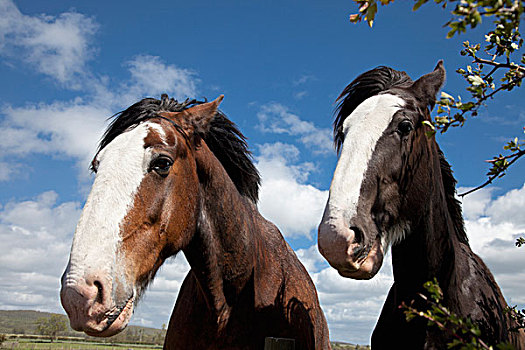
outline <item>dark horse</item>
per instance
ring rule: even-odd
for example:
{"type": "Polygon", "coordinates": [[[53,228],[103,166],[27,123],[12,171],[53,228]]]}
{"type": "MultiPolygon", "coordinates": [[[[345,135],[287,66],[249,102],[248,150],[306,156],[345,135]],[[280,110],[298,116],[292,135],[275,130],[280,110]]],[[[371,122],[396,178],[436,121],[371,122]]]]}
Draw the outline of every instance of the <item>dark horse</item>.
{"type": "Polygon", "coordinates": [[[339,97],[338,114],[334,123],[335,142],[340,156],[332,181],[329,198],[319,230],[318,242],[320,252],[342,276],[357,279],[370,279],[376,274],[382,263],[384,251],[391,245],[394,281],[372,336],[372,349],[444,349],[448,340],[446,335],[435,327],[427,327],[427,322],[421,318],[407,322],[400,304],[416,300],[415,307],[424,308],[424,301],[417,296],[423,289],[423,283],[436,277],[444,293],[444,305],[459,316],[469,317],[478,324],[482,332],[482,339],[490,344],[509,342],[519,349],[525,348],[523,333],[509,332],[509,328],[516,325],[508,313],[503,312],[507,305],[498,286],[486,265],[470,248],[464,226],[460,205],[455,197],[455,181],[450,167],[433,137],[427,137],[424,121],[430,121],[430,111],[435,103],[435,97],[445,80],[445,70],[440,60],[434,71],[413,82],[407,74],[387,67],[380,67],[364,73],[347,86],[339,97]]]}
{"type": "Polygon", "coordinates": [[[191,101],[180,103],[164,95],[161,100],[147,98],[131,106],[115,118],[104,135],[92,164],[96,177],[75,232],[69,262],[62,279],[61,300],[73,328],[94,336],[110,336],[126,328],[135,304],[165,259],[182,250],[192,268],[182,284],[168,328],[164,348],[169,349],[263,349],[266,336],[294,338],[298,349],[330,349],[327,326],[312,280],[275,225],[263,218],[256,207],[260,177],[251,160],[244,137],[237,128],[218,108],[223,96],[208,104],[191,101]]]}

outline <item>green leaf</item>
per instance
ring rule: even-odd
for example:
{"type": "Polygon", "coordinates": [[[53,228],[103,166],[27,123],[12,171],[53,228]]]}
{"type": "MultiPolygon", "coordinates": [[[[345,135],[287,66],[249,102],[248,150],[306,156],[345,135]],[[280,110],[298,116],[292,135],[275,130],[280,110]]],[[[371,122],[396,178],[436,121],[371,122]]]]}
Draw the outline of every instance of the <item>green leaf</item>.
{"type": "Polygon", "coordinates": [[[377,12],[377,4],[375,1],[371,1],[368,3],[372,2],[371,5],[366,8],[366,15],[365,19],[366,19],[370,27],[374,26],[373,25],[374,19],[377,12]]]}
{"type": "Polygon", "coordinates": [[[412,10],[415,11],[416,11],[424,4],[429,0],[418,0],[415,5],[414,5],[412,10]]]}

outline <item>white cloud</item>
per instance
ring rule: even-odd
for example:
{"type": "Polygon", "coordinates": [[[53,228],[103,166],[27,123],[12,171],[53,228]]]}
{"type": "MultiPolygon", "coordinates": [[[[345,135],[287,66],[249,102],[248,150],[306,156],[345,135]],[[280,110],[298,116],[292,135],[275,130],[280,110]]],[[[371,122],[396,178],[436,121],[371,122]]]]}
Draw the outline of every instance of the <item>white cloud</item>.
{"type": "Polygon", "coordinates": [[[129,79],[111,85],[109,77],[94,78],[89,80],[86,85],[87,92],[92,101],[91,104],[102,105],[117,111],[125,108],[145,97],[149,97],[160,98],[160,95],[166,93],[171,97],[180,101],[188,98],[195,98],[198,93],[197,86],[200,80],[195,72],[189,69],[181,68],[174,64],[167,63],[160,56],[143,55],[139,55],[123,63],[123,66],[127,68],[129,72],[129,79]]]}
{"type": "Polygon", "coordinates": [[[80,214],[80,204],[76,202],[57,203],[57,194],[53,192],[45,192],[33,200],[18,202],[9,202],[0,211],[0,237],[3,252],[0,259],[0,309],[32,308],[44,311],[61,312],[58,299],[58,290],[60,282],[60,277],[67,262],[70,245],[70,237],[80,214]]]}
{"type": "Polygon", "coordinates": [[[308,82],[317,80],[317,78],[315,76],[311,75],[302,75],[301,77],[297,79],[292,82],[294,86],[297,86],[306,84],[308,82]]]}
{"type": "Polygon", "coordinates": [[[310,238],[311,232],[317,228],[328,196],[328,191],[322,191],[311,185],[305,183],[310,172],[315,169],[314,165],[308,162],[297,165],[291,165],[290,163],[296,161],[299,154],[299,150],[295,146],[281,143],[259,145],[260,154],[256,159],[256,165],[262,176],[262,185],[260,193],[259,209],[264,216],[277,225],[285,237],[295,237],[304,236],[310,238]]]}
{"type": "Polygon", "coordinates": [[[525,203],[525,184],[519,189],[514,189],[499,197],[488,206],[486,211],[488,216],[490,216],[496,223],[511,222],[520,227],[525,229],[525,217],[524,213],[525,203]]]}
{"type": "Polygon", "coordinates": [[[198,81],[194,72],[190,70],[177,67],[177,66],[164,63],[158,56],[140,55],[127,62],[132,78],[130,82],[124,85],[123,91],[129,91],[128,94],[131,94],[134,100],[138,97],[147,95],[152,96],[158,96],[163,93],[168,93],[170,96],[180,100],[182,99],[195,97],[197,92],[196,85],[198,81]]]}
{"type": "MultiPolygon", "coordinates": [[[[474,192],[466,196],[461,199],[462,205],[463,215],[466,220],[475,219],[481,216],[485,216],[485,211],[491,200],[493,189],[489,188],[485,188],[474,192]]],[[[472,188],[461,187],[457,189],[457,193],[462,193],[467,191],[472,188]]]]}
{"type": "Polygon", "coordinates": [[[294,98],[298,100],[302,99],[303,98],[308,95],[308,92],[306,91],[300,91],[296,93],[294,93],[294,98]]]}
{"type": "Polygon", "coordinates": [[[298,116],[289,112],[286,107],[278,103],[271,103],[262,106],[261,110],[257,114],[259,121],[259,127],[261,131],[270,133],[285,134],[298,137],[299,141],[309,148],[313,149],[313,153],[328,153],[333,151],[330,129],[317,127],[311,122],[303,120],[298,116]]]}
{"type": "Polygon", "coordinates": [[[39,16],[30,16],[22,14],[11,0],[0,0],[0,40],[0,55],[10,58],[12,61],[20,59],[34,67],[40,72],[49,76],[64,84],[77,88],[81,85],[73,81],[84,76],[86,62],[93,57],[93,51],[89,46],[91,40],[98,27],[93,19],[75,12],[69,12],[63,13],[56,17],[43,15],[39,16]]]}
{"type": "MultiPolygon", "coordinates": [[[[78,99],[70,102],[57,102],[50,104],[31,104],[24,107],[6,107],[2,112],[4,117],[1,123],[0,136],[3,141],[0,147],[0,154],[4,157],[15,157],[19,160],[23,157],[30,154],[40,154],[74,160],[83,179],[87,179],[89,163],[95,152],[97,144],[105,127],[107,117],[111,115],[112,111],[106,107],[102,107],[87,103],[78,99]]],[[[14,170],[7,173],[1,180],[9,180],[11,175],[16,174],[16,161],[11,164],[14,170]]]]}
{"type": "MultiPolygon", "coordinates": [[[[302,86],[308,83],[308,82],[317,80],[315,76],[311,75],[302,75],[301,77],[297,79],[292,82],[293,86],[297,87],[302,86]]],[[[299,91],[294,91],[293,96],[296,100],[300,100],[304,98],[304,97],[308,95],[308,91],[304,90],[304,87],[303,89],[299,91]]]]}
{"type": "MultiPolygon", "coordinates": [[[[1,161],[0,162],[0,182],[9,180],[11,178],[16,175],[20,176],[20,171],[19,171],[21,167],[19,164],[1,161]]],[[[2,133],[0,130],[0,138],[2,133]]]]}
{"type": "Polygon", "coordinates": [[[295,251],[296,255],[305,267],[310,274],[312,275],[329,266],[325,259],[321,256],[318,250],[317,244],[315,244],[310,247],[303,249],[299,249],[295,251]]]}

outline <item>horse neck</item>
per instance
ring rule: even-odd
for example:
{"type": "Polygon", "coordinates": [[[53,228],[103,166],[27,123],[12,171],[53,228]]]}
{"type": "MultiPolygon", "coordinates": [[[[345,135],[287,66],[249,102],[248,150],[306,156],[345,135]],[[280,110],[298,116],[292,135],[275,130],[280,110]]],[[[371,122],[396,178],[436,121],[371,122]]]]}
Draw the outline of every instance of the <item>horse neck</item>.
{"type": "Polygon", "coordinates": [[[418,157],[418,167],[415,173],[415,177],[419,177],[410,186],[411,195],[407,196],[408,200],[406,207],[408,212],[412,211],[412,216],[407,219],[412,224],[404,240],[392,247],[392,254],[394,277],[395,281],[420,289],[423,283],[436,277],[442,288],[446,288],[450,281],[455,265],[455,248],[459,244],[452,218],[447,205],[446,196],[441,174],[440,161],[435,142],[429,142],[426,147],[418,157]],[[413,208],[418,208],[416,212],[413,208]]]}
{"type": "Polygon", "coordinates": [[[254,221],[258,214],[255,206],[251,201],[240,194],[223,167],[203,141],[196,153],[197,167],[200,183],[200,211],[195,234],[191,242],[184,252],[206,297],[208,305],[218,318],[219,327],[228,319],[230,307],[234,302],[251,277],[254,263],[254,237],[258,232],[254,221]]]}

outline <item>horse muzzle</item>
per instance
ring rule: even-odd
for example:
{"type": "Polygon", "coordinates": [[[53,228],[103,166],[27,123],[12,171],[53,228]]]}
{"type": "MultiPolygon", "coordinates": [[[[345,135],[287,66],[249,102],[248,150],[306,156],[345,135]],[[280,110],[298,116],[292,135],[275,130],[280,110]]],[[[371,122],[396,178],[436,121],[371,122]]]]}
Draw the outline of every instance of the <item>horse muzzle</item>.
{"type": "Polygon", "coordinates": [[[356,227],[348,228],[341,225],[334,225],[323,221],[318,228],[318,243],[319,251],[332,267],[336,269],[341,276],[356,279],[371,279],[379,270],[382,264],[383,258],[383,249],[380,237],[377,237],[373,240],[365,243],[363,239],[363,233],[356,227]]]}
{"type": "Polygon", "coordinates": [[[102,282],[109,280],[99,275],[94,274],[87,278],[72,278],[65,273],[62,279],[62,287],[60,293],[61,302],[69,318],[71,326],[74,330],[85,332],[87,335],[99,337],[108,337],[116,334],[123,330],[127,325],[132,315],[134,306],[135,297],[134,292],[128,297],[119,302],[114,301],[111,290],[112,282],[102,282]]]}

